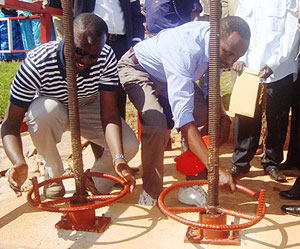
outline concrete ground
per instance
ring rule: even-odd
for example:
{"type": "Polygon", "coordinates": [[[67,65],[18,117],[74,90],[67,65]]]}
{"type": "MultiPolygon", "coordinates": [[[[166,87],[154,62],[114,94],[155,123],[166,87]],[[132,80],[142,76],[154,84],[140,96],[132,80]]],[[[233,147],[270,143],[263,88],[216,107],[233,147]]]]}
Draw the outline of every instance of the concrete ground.
{"type": "MultiPolygon", "coordinates": [[[[26,194],[17,199],[8,186],[6,177],[0,177],[0,249],[30,249],[35,248],[44,249],[48,248],[63,249],[95,248],[116,249],[122,248],[131,249],[175,249],[210,248],[233,248],[233,246],[222,246],[184,243],[184,236],[188,227],[163,215],[157,207],[142,206],[137,204],[142,182],[140,169],[137,178],[137,185],[133,193],[108,207],[101,208],[96,211],[97,216],[105,215],[112,218],[112,223],[104,233],[85,232],[56,229],[55,224],[60,220],[61,214],[35,210],[27,204],[26,194]]],[[[240,248],[300,248],[300,239],[299,235],[300,225],[300,218],[283,214],[279,207],[284,204],[298,204],[299,202],[284,200],[279,197],[279,191],[289,189],[298,174],[297,170],[286,171],[288,182],[284,183],[278,183],[265,176],[257,155],[252,162],[251,172],[237,182],[237,183],[257,191],[264,187],[267,191],[266,201],[267,212],[263,220],[254,226],[240,231],[240,248]]],[[[257,205],[251,198],[238,192],[232,193],[221,190],[219,201],[222,207],[253,214],[257,205]]],[[[174,158],[180,154],[179,138],[175,138],[172,151],[165,152],[165,162],[164,183],[165,187],[177,182],[184,180],[184,176],[177,172],[175,167],[174,158]]],[[[24,142],[24,149],[31,171],[30,176],[37,175],[41,181],[43,172],[40,161],[34,152],[34,148],[30,141],[28,134],[24,133],[22,138],[24,142]]],[[[70,167],[72,161],[68,158],[71,153],[69,136],[67,133],[59,146],[66,168],[70,167]]],[[[229,167],[232,148],[232,144],[228,143],[221,149],[220,158],[220,164],[229,167]]],[[[89,145],[83,151],[84,168],[89,168],[93,162],[93,156],[89,145]]],[[[5,171],[10,165],[9,160],[5,157],[2,144],[0,144],[0,171],[5,171]]],[[[174,206],[182,206],[177,200],[177,192],[173,191],[166,200],[167,204],[174,206]]],[[[141,168],[139,153],[129,164],[133,167],[141,168]]],[[[68,179],[65,183],[68,195],[74,190],[74,182],[68,179]]],[[[195,221],[199,218],[194,214],[179,214],[195,221]]],[[[30,180],[25,185],[30,188],[30,180]]],[[[245,220],[237,220],[242,224],[245,220]]],[[[232,220],[232,217],[228,217],[228,221],[232,220]]]]}

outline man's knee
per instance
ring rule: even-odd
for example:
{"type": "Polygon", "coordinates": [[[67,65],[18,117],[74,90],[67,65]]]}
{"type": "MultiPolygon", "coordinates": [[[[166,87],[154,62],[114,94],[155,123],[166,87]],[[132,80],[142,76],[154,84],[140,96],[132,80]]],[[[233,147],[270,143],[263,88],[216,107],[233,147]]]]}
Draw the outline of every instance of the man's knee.
{"type": "Polygon", "coordinates": [[[28,127],[29,132],[37,132],[38,130],[42,130],[46,127],[52,126],[56,128],[65,129],[68,120],[67,111],[66,107],[56,100],[49,98],[43,97],[39,97],[31,103],[26,114],[26,119],[28,127]]]}
{"type": "Polygon", "coordinates": [[[143,130],[147,129],[151,130],[151,133],[155,135],[164,137],[165,133],[167,129],[167,123],[166,118],[164,114],[158,111],[154,110],[149,110],[140,115],[142,125],[142,133],[144,133],[143,130]]]}

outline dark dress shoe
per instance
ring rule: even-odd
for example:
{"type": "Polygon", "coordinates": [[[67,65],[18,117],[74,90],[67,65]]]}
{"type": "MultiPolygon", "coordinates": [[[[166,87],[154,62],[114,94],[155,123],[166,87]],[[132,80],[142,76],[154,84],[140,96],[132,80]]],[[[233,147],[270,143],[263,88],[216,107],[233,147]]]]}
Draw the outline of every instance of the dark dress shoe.
{"type": "Polygon", "coordinates": [[[240,174],[241,173],[247,173],[249,172],[249,168],[240,167],[235,165],[232,165],[232,166],[228,171],[232,176],[234,178],[238,177],[240,174]]]}
{"type": "Polygon", "coordinates": [[[284,161],[286,162],[282,163],[278,166],[278,170],[288,170],[295,169],[299,169],[299,163],[291,161],[284,161]]]}
{"type": "Polygon", "coordinates": [[[300,216],[300,205],[282,205],[281,207],[282,211],[288,214],[294,215],[296,216],[300,216]]]}
{"type": "Polygon", "coordinates": [[[271,175],[270,176],[270,178],[276,181],[281,182],[286,182],[286,176],[280,172],[279,171],[277,168],[271,168],[267,170],[265,170],[265,174],[271,175]]]}
{"type": "Polygon", "coordinates": [[[300,200],[300,193],[293,190],[293,187],[292,189],[285,191],[281,191],[279,194],[281,197],[292,200],[300,200]]]}

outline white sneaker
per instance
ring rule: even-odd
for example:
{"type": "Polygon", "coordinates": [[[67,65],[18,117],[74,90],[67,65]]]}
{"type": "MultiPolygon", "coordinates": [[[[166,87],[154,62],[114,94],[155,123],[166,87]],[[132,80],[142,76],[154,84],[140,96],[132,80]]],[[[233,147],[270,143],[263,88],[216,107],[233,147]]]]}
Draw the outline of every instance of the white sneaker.
{"type": "Polygon", "coordinates": [[[157,200],[153,198],[144,190],[142,190],[138,203],[139,205],[154,206],[156,205],[157,201],[157,200]]]}
{"type": "Polygon", "coordinates": [[[207,203],[207,194],[203,188],[199,185],[193,185],[191,186],[187,186],[179,188],[178,196],[178,200],[182,203],[189,205],[201,206],[205,206],[207,203]]]}

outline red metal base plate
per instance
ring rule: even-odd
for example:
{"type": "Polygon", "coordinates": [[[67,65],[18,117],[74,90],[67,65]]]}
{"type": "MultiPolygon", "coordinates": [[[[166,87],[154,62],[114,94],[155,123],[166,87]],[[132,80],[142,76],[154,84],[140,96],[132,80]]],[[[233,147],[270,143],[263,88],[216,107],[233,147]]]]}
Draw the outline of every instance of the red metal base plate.
{"type": "Polygon", "coordinates": [[[95,219],[95,221],[93,225],[76,225],[72,224],[70,218],[69,214],[67,214],[62,216],[60,221],[57,224],[56,222],[55,228],[60,229],[70,230],[83,231],[93,232],[102,233],[105,231],[112,222],[110,217],[106,217],[103,215],[100,217],[96,216],[95,219]]]}
{"type": "Polygon", "coordinates": [[[210,239],[203,237],[202,229],[189,227],[188,228],[184,241],[186,243],[205,244],[225,245],[239,245],[239,231],[230,231],[228,238],[220,239],[210,239]]]}

